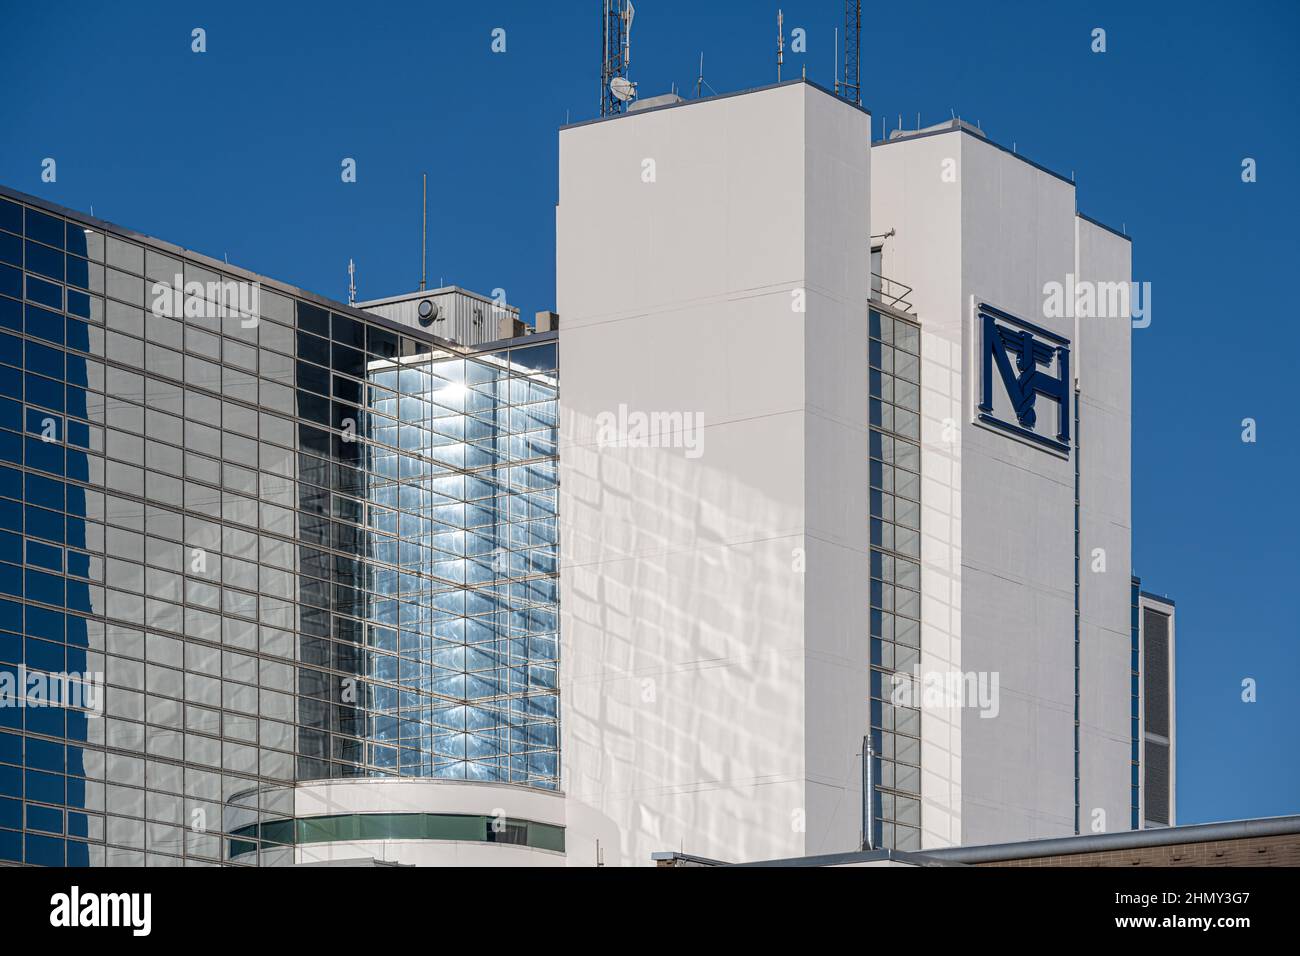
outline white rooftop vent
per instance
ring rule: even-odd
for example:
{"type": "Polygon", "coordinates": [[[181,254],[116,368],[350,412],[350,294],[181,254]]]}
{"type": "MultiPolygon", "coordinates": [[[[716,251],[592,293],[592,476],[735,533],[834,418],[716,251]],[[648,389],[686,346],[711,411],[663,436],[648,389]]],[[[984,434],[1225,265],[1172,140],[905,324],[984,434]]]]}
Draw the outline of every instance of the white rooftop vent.
{"type": "Polygon", "coordinates": [[[637,100],[628,107],[628,112],[632,112],[675,104],[683,101],[682,97],[674,93],[667,93],[656,96],[637,100]]]}

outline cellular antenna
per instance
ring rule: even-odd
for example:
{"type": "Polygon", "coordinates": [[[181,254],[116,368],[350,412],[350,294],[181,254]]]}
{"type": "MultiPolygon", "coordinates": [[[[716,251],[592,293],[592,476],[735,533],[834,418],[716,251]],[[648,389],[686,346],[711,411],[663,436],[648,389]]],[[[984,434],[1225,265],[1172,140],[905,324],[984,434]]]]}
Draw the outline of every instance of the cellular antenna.
{"type": "Polygon", "coordinates": [[[630,32],[635,10],[631,0],[602,0],[602,60],[600,90],[600,116],[623,113],[635,95],[635,85],[627,77],[630,60],[630,32]]]}
{"type": "Polygon", "coordinates": [[[842,80],[837,80],[835,90],[836,94],[861,107],[860,47],[861,39],[861,0],[845,0],[845,32],[843,74],[842,80]]]}
{"type": "Polygon", "coordinates": [[[778,13],[778,38],[777,61],[777,81],[781,83],[784,46],[783,19],[783,13],[779,8],[778,13]]]}
{"type": "Polygon", "coordinates": [[[349,282],[348,293],[348,302],[349,306],[354,306],[356,301],[355,268],[354,262],[350,257],[348,265],[349,282]]]}

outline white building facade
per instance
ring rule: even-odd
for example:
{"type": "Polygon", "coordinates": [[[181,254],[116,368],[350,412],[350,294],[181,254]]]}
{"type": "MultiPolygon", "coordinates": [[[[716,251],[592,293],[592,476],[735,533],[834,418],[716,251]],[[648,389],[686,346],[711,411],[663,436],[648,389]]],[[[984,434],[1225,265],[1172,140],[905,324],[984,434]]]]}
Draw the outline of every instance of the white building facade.
{"type": "Polygon", "coordinates": [[[561,130],[555,312],[529,336],[505,298],[443,287],[347,306],[23,195],[0,190],[0,266],[1,384],[39,411],[0,420],[0,524],[78,550],[64,565],[50,543],[0,555],[0,677],[63,668],[105,674],[104,720],[0,707],[0,861],[55,865],[647,865],[662,851],[733,862],[1011,842],[1175,824],[1174,604],[1142,591],[1131,566],[1131,258],[1128,238],[1078,213],[1074,185],[957,122],[872,144],[869,113],[803,80],[737,94],[649,107],[561,130]],[[192,301],[218,281],[259,289],[256,322],[145,313],[145,289],[180,275],[192,301]],[[66,450],[15,430],[54,413],[69,415],[66,450]],[[185,547],[224,556],[185,573],[185,547]]]}
{"type": "Polygon", "coordinates": [[[811,84],[799,80],[738,95],[689,102],[563,129],[557,219],[557,308],[563,324],[560,457],[562,779],[573,847],[577,815],[600,821],[604,863],[643,864],[663,849],[734,861],[845,851],[871,845],[916,849],[1130,829],[1133,771],[1130,459],[1130,240],[1078,213],[1073,184],[956,123],[871,145],[869,114],[811,84]]]}

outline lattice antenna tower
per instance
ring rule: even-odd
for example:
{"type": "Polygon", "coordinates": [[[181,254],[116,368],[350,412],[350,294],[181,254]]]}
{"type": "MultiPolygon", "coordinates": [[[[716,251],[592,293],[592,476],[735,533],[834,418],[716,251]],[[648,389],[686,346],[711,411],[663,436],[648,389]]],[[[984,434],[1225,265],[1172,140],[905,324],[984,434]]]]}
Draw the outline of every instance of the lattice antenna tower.
{"type": "Polygon", "coordinates": [[[635,10],[631,0],[602,0],[601,13],[602,47],[602,60],[600,90],[600,113],[601,117],[625,112],[629,103],[635,98],[635,84],[628,79],[628,70],[630,62],[630,33],[635,10]]]}
{"type": "Polygon", "coordinates": [[[837,78],[835,84],[835,93],[857,106],[861,106],[861,61],[860,56],[861,34],[861,0],[845,0],[845,21],[842,78],[837,78]]]}

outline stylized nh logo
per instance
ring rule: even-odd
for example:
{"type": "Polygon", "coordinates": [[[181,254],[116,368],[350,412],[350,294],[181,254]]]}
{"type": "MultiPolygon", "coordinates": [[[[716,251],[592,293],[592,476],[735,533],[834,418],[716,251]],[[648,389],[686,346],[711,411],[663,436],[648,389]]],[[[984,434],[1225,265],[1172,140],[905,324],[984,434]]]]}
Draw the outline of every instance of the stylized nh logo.
{"type": "Polygon", "coordinates": [[[982,395],[978,408],[980,421],[1027,438],[1058,451],[1068,453],[1070,445],[1069,350],[1068,340],[985,304],[980,304],[978,310],[981,332],[982,395]],[[1036,400],[1041,395],[1058,403],[1056,438],[1038,433],[1036,400]],[[1017,424],[995,417],[993,401],[994,365],[1010,400],[1017,424]],[[1056,361],[1056,377],[1039,367],[1050,367],[1056,361]]]}

